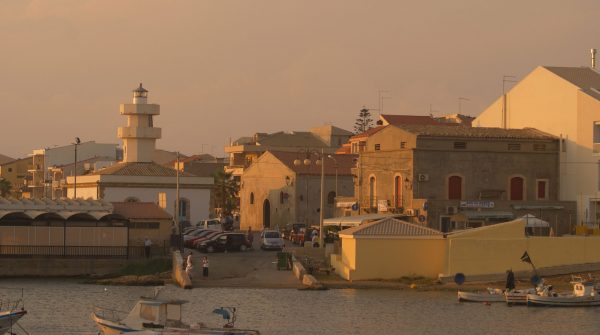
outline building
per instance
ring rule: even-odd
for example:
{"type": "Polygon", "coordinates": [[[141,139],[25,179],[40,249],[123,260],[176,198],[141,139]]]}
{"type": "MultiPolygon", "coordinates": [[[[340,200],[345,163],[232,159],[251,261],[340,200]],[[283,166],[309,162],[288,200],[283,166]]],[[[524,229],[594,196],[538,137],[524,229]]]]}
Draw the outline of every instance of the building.
{"type": "MultiPolygon", "coordinates": [[[[321,165],[316,164],[322,157],[311,152],[305,153],[282,152],[268,151],[262,155],[248,167],[242,176],[240,192],[241,203],[240,208],[241,219],[240,224],[242,230],[251,227],[256,230],[267,228],[281,227],[291,223],[305,223],[309,225],[319,225],[321,204],[321,165]]],[[[349,196],[353,194],[353,182],[350,169],[355,163],[355,155],[334,155],[326,155],[324,162],[324,218],[333,216],[335,211],[335,197],[340,196],[349,196]]]]}
{"type": "Polygon", "coordinates": [[[357,177],[355,197],[360,206],[361,213],[390,212],[412,215],[414,220],[445,232],[457,229],[471,228],[509,220],[530,213],[558,225],[559,233],[569,233],[574,223],[574,202],[559,201],[560,182],[559,173],[559,138],[534,129],[469,128],[457,126],[407,125],[398,127],[389,125],[366,139],[365,150],[361,152],[354,172],[357,177]]]}
{"type": "Polygon", "coordinates": [[[600,74],[593,69],[586,67],[558,67],[540,66],[527,75],[509,91],[495,101],[472,122],[475,127],[494,127],[513,128],[534,127],[560,138],[560,174],[561,184],[559,196],[560,200],[577,201],[577,213],[578,223],[588,223],[597,226],[600,222],[600,203],[598,157],[600,153],[600,93],[600,74]]]}
{"type": "Polygon", "coordinates": [[[310,129],[310,131],[295,131],[290,133],[278,132],[269,134],[265,133],[257,133],[250,137],[242,137],[232,142],[225,148],[225,152],[229,155],[229,164],[226,168],[226,172],[231,172],[235,178],[239,179],[242,175],[245,169],[263,153],[267,151],[292,152],[296,153],[302,150],[310,149],[319,151],[323,150],[327,154],[334,154],[336,150],[346,143],[353,134],[346,130],[330,125],[310,129]]]}
{"type": "Polygon", "coordinates": [[[160,115],[160,106],[156,104],[147,104],[148,91],[140,85],[133,93],[133,104],[121,104],[120,109],[121,114],[127,116],[127,126],[118,128],[118,136],[123,139],[123,150],[124,158],[122,162],[92,173],[77,177],[76,184],[74,176],[67,177],[67,192],[69,198],[80,198],[101,199],[112,202],[124,202],[133,201],[157,203],[160,207],[172,215],[176,216],[180,222],[196,222],[208,218],[209,214],[210,191],[214,183],[212,177],[198,177],[184,172],[180,173],[175,169],[158,164],[152,161],[156,141],[161,135],[160,128],[154,128],[154,117],[160,115]],[[179,188],[179,204],[176,200],[179,188]]]}
{"type": "Polygon", "coordinates": [[[12,187],[10,196],[19,199],[22,197],[29,197],[29,192],[27,186],[26,188],[29,175],[29,171],[32,167],[32,158],[21,158],[23,159],[18,159],[7,162],[0,165],[0,177],[5,179],[10,182],[12,187]]]}
{"type": "MultiPolygon", "coordinates": [[[[116,144],[111,144],[97,143],[94,141],[89,141],[76,144],[75,143],[68,145],[57,147],[33,150],[31,161],[31,168],[29,171],[30,176],[28,186],[32,198],[53,198],[53,182],[55,188],[61,180],[54,179],[57,171],[62,166],[74,164],[76,155],[78,163],[94,158],[102,157],[102,159],[112,164],[120,158],[119,151],[116,144]]],[[[66,176],[63,172],[61,175],[66,176]]]]}
{"type": "Polygon", "coordinates": [[[129,246],[144,246],[145,238],[149,238],[154,245],[167,248],[170,244],[170,237],[173,231],[173,217],[155,203],[147,202],[112,202],[113,213],[119,215],[128,219],[129,223],[129,246]]]}
{"type": "Polygon", "coordinates": [[[16,160],[12,158],[5,155],[0,154],[0,165],[7,163],[16,160]]]}

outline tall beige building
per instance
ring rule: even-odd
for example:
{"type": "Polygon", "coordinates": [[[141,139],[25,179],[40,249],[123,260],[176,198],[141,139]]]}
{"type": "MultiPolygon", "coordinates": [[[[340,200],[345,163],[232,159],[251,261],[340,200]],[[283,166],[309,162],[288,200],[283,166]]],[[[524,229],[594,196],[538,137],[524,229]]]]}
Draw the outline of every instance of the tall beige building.
{"type": "Polygon", "coordinates": [[[556,136],[560,138],[560,179],[559,196],[561,200],[577,201],[578,222],[596,224],[600,222],[599,162],[600,146],[600,74],[589,67],[556,67],[540,66],[526,76],[504,95],[500,97],[481,113],[473,122],[473,127],[495,127],[518,128],[533,127],[556,136]]]}

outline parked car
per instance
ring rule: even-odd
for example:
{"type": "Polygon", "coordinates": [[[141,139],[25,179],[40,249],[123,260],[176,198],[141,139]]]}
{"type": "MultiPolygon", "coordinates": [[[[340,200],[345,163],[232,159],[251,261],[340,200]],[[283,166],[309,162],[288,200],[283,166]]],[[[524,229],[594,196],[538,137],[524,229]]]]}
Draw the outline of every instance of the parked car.
{"type": "Polygon", "coordinates": [[[219,219],[214,218],[216,219],[210,219],[202,220],[197,223],[197,226],[202,228],[216,230],[221,230],[221,224],[219,220],[219,219]]]}
{"type": "Polygon", "coordinates": [[[207,240],[214,238],[223,234],[223,232],[217,231],[211,231],[210,233],[204,236],[194,239],[191,243],[190,249],[191,248],[200,250],[198,248],[200,244],[201,243],[207,240]]]}
{"type": "Polygon", "coordinates": [[[266,230],[261,233],[260,239],[261,237],[261,249],[266,250],[270,249],[275,250],[282,250],[284,246],[284,242],[279,232],[274,230],[266,230]]]}
{"type": "Polygon", "coordinates": [[[196,230],[189,231],[183,235],[184,243],[185,243],[189,240],[193,239],[207,231],[209,231],[205,229],[194,229],[196,230]]]}
{"type": "Polygon", "coordinates": [[[214,233],[216,233],[216,231],[202,229],[202,231],[192,236],[190,235],[185,235],[184,238],[184,246],[188,248],[192,248],[194,244],[194,242],[205,237],[210,235],[214,233]]]}
{"type": "Polygon", "coordinates": [[[240,233],[224,233],[217,237],[201,242],[198,247],[198,250],[202,252],[206,252],[210,253],[220,251],[245,251],[250,248],[250,244],[246,237],[246,234],[240,233]]]}

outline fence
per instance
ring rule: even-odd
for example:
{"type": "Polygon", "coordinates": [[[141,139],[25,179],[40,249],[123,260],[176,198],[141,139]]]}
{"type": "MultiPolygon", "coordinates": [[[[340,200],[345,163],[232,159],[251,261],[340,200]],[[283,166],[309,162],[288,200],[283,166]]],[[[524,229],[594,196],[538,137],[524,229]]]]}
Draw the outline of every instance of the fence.
{"type": "MultiPolygon", "coordinates": [[[[0,258],[31,257],[68,258],[141,258],[145,257],[145,250],[144,246],[43,246],[21,245],[0,245],[0,258]]],[[[161,246],[155,245],[151,247],[151,256],[155,257],[168,255],[171,249],[165,244],[161,246]]]]}

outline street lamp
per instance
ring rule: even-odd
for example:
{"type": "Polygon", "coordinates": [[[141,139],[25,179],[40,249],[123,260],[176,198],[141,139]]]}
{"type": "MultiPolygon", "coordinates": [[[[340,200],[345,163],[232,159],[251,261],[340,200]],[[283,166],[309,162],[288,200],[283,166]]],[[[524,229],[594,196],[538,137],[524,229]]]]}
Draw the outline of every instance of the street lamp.
{"type": "MultiPolygon", "coordinates": [[[[324,158],[324,150],[322,147],[320,155],[317,151],[310,151],[310,149],[306,149],[306,158],[302,161],[299,159],[294,160],[293,164],[296,166],[299,166],[303,164],[308,167],[312,164],[310,157],[311,153],[317,155],[317,159],[314,164],[321,167],[321,173],[320,184],[321,188],[320,197],[320,207],[319,212],[320,216],[319,229],[319,247],[323,248],[323,211],[324,203],[323,205],[324,197],[324,160],[321,158],[324,158]]],[[[308,174],[306,177],[306,212],[308,216],[308,174]]],[[[306,219],[308,224],[308,217],[307,219],[306,219]]]]}
{"type": "Polygon", "coordinates": [[[78,146],[81,142],[79,137],[75,137],[74,150],[74,197],[72,198],[77,199],[77,150],[78,146]]]}

